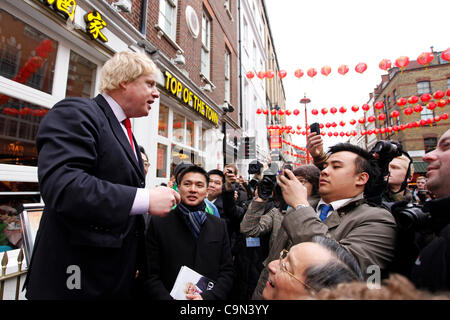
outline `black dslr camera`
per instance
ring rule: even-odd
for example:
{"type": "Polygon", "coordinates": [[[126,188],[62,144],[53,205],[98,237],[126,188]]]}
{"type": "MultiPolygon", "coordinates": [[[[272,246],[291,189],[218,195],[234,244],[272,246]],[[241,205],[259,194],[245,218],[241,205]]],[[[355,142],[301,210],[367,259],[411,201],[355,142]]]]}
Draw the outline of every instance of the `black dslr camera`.
{"type": "Polygon", "coordinates": [[[270,198],[277,184],[276,175],[271,169],[267,169],[269,170],[264,171],[262,180],[258,183],[258,195],[261,199],[266,200],[270,198]]]}
{"type": "Polygon", "coordinates": [[[393,141],[388,141],[382,140],[377,142],[370,152],[377,161],[378,165],[382,172],[383,177],[389,173],[389,164],[394,158],[403,155],[403,149],[401,144],[397,142],[393,141]]]}
{"type": "Polygon", "coordinates": [[[424,209],[421,206],[409,203],[406,201],[401,201],[397,202],[385,202],[384,205],[390,210],[396,221],[398,228],[405,231],[420,231],[427,230],[429,227],[430,213],[422,210],[424,209]]]}

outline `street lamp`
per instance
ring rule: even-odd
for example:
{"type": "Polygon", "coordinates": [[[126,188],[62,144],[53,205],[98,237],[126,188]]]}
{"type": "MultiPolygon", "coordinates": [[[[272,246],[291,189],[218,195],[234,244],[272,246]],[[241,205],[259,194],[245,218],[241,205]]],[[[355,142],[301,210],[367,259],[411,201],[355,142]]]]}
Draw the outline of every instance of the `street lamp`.
{"type": "MultiPolygon", "coordinates": [[[[308,103],[312,102],[311,101],[310,99],[306,97],[306,92],[304,95],[304,98],[300,100],[301,101],[299,102],[304,104],[305,114],[305,131],[306,135],[305,136],[307,140],[307,129],[308,125],[307,118],[307,111],[306,107],[308,103]]],[[[309,157],[309,151],[307,148],[307,164],[311,163],[310,162],[309,157]]]]}

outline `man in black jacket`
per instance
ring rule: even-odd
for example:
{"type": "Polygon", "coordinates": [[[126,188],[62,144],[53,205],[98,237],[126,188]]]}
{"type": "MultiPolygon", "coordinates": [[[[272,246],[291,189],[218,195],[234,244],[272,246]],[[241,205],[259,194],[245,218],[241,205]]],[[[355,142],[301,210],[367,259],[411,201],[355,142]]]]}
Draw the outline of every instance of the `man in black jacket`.
{"type": "Polygon", "coordinates": [[[215,282],[214,287],[210,290],[205,291],[198,295],[186,295],[187,299],[200,300],[223,300],[227,299],[232,286],[233,276],[233,266],[226,223],[223,219],[206,213],[204,200],[207,194],[208,176],[204,169],[197,166],[192,166],[183,170],[179,177],[179,191],[182,202],[165,217],[152,217],[150,222],[146,240],[147,244],[147,253],[149,268],[149,277],[145,283],[145,287],[150,299],[165,300],[173,299],[170,294],[181,267],[186,266],[215,282]]]}
{"type": "Polygon", "coordinates": [[[450,206],[450,128],[440,138],[437,149],[426,154],[422,159],[428,163],[428,170],[426,175],[428,179],[426,186],[436,197],[435,200],[427,201],[424,206],[423,210],[430,213],[429,225],[434,235],[434,239],[430,242],[421,250],[413,266],[411,277],[417,287],[433,291],[446,291],[450,290],[450,214],[449,210],[450,206]]]}

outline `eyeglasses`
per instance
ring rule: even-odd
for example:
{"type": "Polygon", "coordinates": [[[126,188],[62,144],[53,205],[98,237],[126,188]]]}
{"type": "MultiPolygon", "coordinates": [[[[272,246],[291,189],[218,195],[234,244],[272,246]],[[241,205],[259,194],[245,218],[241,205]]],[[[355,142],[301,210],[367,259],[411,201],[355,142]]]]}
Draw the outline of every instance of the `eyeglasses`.
{"type": "Polygon", "coordinates": [[[285,249],[283,249],[280,253],[279,261],[280,269],[285,272],[290,276],[299,282],[308,289],[314,294],[315,292],[315,290],[310,286],[303,281],[298,278],[292,274],[292,273],[287,270],[285,260],[289,251],[285,249]]]}

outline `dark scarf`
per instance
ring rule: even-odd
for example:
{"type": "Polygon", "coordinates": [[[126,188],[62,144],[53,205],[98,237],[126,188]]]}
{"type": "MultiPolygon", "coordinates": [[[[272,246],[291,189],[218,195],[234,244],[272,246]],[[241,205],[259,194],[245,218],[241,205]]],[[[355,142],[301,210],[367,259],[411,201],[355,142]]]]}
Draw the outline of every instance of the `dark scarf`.
{"type": "Polygon", "coordinates": [[[195,238],[198,238],[198,236],[200,232],[201,227],[205,221],[206,219],[206,215],[205,208],[206,210],[206,205],[204,201],[199,205],[194,207],[186,205],[182,203],[181,202],[178,206],[179,209],[187,219],[188,221],[195,238]]]}

